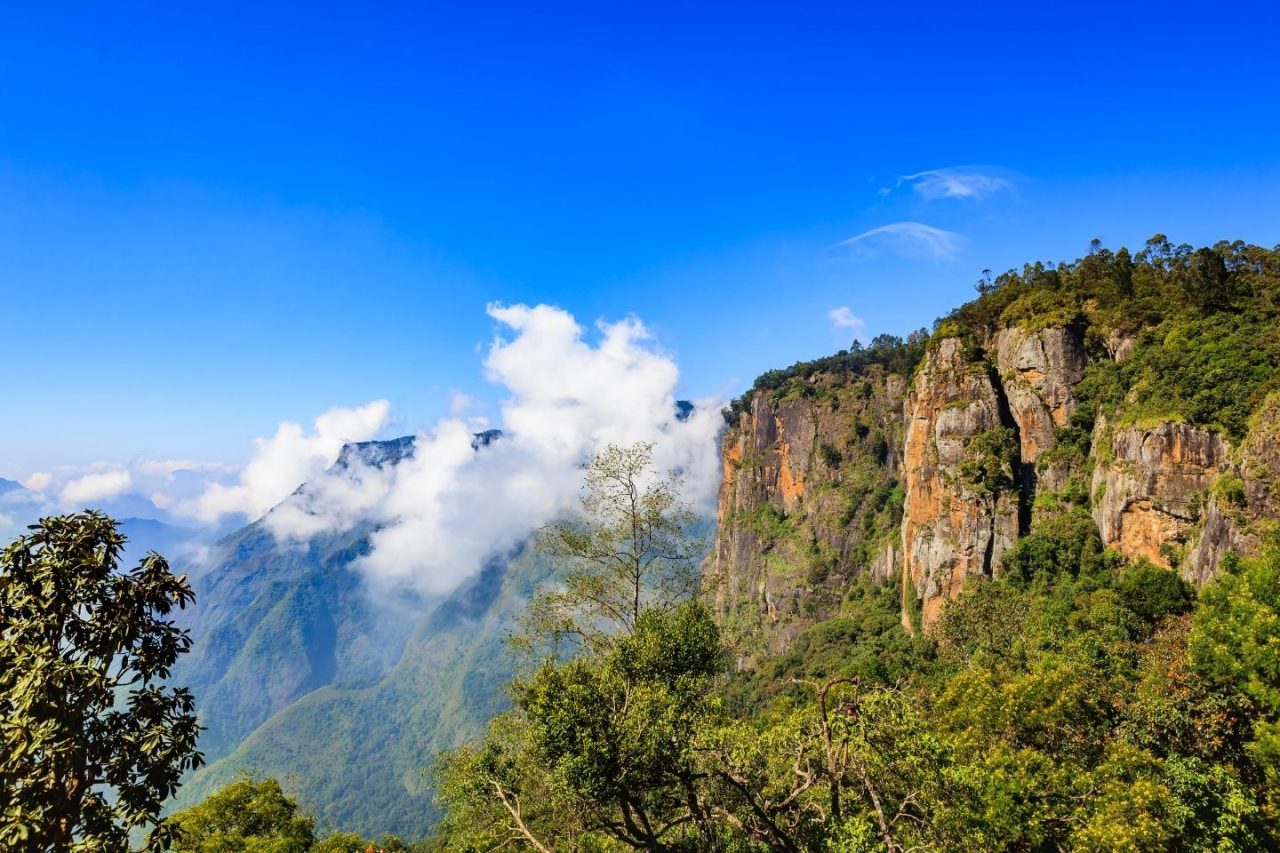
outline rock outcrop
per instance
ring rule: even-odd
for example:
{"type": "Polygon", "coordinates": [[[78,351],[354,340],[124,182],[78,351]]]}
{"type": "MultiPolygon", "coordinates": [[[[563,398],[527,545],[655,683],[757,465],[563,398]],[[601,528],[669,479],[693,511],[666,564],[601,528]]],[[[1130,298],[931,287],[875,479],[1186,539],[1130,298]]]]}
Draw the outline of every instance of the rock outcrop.
{"type": "Polygon", "coordinates": [[[900,490],[896,489],[902,443],[902,403],[907,380],[874,366],[864,374],[820,374],[779,389],[755,393],[749,408],[722,438],[724,477],[720,492],[717,539],[706,570],[708,583],[726,626],[735,633],[745,656],[784,649],[805,626],[834,613],[850,580],[862,573],[885,581],[896,569],[900,490]]]}
{"type": "Polygon", "coordinates": [[[1273,392],[1262,404],[1251,420],[1250,428],[1230,468],[1218,478],[1206,499],[1201,533],[1189,550],[1183,569],[1184,576],[1198,584],[1207,581],[1216,570],[1223,556],[1233,551],[1243,555],[1256,554],[1260,549],[1263,534],[1268,526],[1273,526],[1280,513],[1280,392],[1273,392]]]}
{"type": "Polygon", "coordinates": [[[1033,332],[1017,327],[1002,330],[997,336],[996,365],[1009,407],[1018,429],[1023,470],[1021,476],[1028,494],[1033,495],[1040,483],[1050,490],[1062,490],[1074,472],[1064,460],[1049,460],[1043,454],[1056,445],[1056,430],[1066,424],[1078,405],[1075,389],[1082,378],[1087,363],[1082,330],[1077,326],[1044,328],[1033,332]]]}
{"type": "Polygon", "coordinates": [[[1000,557],[1018,537],[1018,494],[993,492],[968,479],[964,470],[969,447],[980,434],[1008,427],[1010,416],[987,363],[969,353],[960,338],[946,338],[931,349],[919,371],[906,402],[906,430],[903,467],[906,496],[902,527],[904,621],[909,631],[916,627],[909,615],[918,605],[923,625],[933,624],[945,602],[958,593],[967,577],[975,575],[991,577],[1000,557]]]}
{"type": "Polygon", "coordinates": [[[1200,519],[1207,491],[1228,464],[1229,446],[1219,434],[1211,430],[1174,422],[1162,422],[1147,428],[1135,427],[1111,428],[1100,418],[1095,434],[1096,463],[1091,486],[1093,514],[1104,544],[1131,558],[1145,558],[1168,569],[1180,566],[1194,526],[1200,519]]]}

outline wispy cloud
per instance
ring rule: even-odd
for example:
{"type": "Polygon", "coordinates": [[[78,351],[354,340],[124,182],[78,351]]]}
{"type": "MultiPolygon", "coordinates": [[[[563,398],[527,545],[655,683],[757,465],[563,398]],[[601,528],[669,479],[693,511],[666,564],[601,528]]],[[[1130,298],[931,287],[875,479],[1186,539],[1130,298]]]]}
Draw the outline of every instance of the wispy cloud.
{"type": "Polygon", "coordinates": [[[454,390],[450,394],[449,406],[450,414],[455,417],[474,410],[482,409],[483,405],[480,401],[470,395],[458,390],[454,390]]]}
{"type": "Polygon", "coordinates": [[[964,199],[979,200],[1003,192],[1014,192],[1014,185],[1009,179],[991,171],[972,167],[954,167],[945,169],[927,170],[899,178],[898,186],[909,185],[917,196],[927,201],[946,199],[964,199]]]}
{"type": "Polygon", "coordinates": [[[903,256],[916,257],[923,253],[937,259],[951,259],[965,243],[962,235],[915,221],[902,221],[874,228],[839,242],[838,246],[858,247],[871,245],[882,246],[903,256]]]}

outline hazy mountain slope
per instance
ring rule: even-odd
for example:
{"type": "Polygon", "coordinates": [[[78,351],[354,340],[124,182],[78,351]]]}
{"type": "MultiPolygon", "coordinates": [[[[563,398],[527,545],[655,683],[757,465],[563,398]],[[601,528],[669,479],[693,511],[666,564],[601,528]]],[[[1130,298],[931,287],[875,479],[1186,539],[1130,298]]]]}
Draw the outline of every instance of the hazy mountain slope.
{"type": "Polygon", "coordinates": [[[48,507],[44,497],[26,488],[19,483],[8,479],[0,478],[0,537],[6,543],[12,539],[27,532],[26,525],[34,523],[39,515],[48,507]]]}
{"type": "Polygon", "coordinates": [[[473,584],[431,609],[404,644],[401,658],[380,680],[363,687],[343,686],[336,680],[285,706],[248,736],[233,752],[195,775],[182,790],[182,803],[195,802],[245,769],[284,778],[325,824],[372,835],[390,831],[412,836],[423,834],[436,818],[422,772],[437,752],[476,735],[488,719],[506,704],[503,686],[511,675],[512,660],[503,641],[533,588],[549,571],[536,555],[525,551],[509,561],[494,561],[473,584]]]}
{"type": "Polygon", "coordinates": [[[125,565],[134,564],[152,550],[165,556],[174,572],[181,573],[189,572],[194,562],[196,547],[202,532],[198,529],[169,524],[153,518],[128,517],[118,520],[118,530],[128,538],[122,561],[125,565]]]}
{"type": "Polygon", "coordinates": [[[194,689],[206,729],[200,745],[210,759],[219,758],[271,715],[304,694],[330,683],[348,687],[371,685],[394,664],[414,623],[406,616],[375,611],[349,564],[367,550],[367,527],[344,534],[321,534],[301,544],[280,543],[260,520],[216,544],[212,566],[194,580],[198,601],[192,617],[193,651],[174,676],[194,689]]]}

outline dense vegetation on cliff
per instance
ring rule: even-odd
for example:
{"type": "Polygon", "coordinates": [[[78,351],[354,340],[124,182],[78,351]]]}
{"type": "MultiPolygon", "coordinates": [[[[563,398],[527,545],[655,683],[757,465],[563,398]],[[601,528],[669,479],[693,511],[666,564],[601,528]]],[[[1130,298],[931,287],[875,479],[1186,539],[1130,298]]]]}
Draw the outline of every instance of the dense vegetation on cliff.
{"type": "Polygon", "coordinates": [[[1189,423],[1220,427],[1234,439],[1243,436],[1249,417],[1269,391],[1280,387],[1280,252],[1238,242],[1197,248],[1184,244],[1175,246],[1158,234],[1135,256],[1123,248],[1113,252],[1095,242],[1089,255],[1074,262],[1055,264],[1035,263],[978,283],[979,297],[937,322],[935,336],[959,334],[976,344],[1004,326],[1087,326],[1086,345],[1094,357],[1085,390],[1089,405],[1077,410],[1076,425],[1090,421],[1095,407],[1114,408],[1124,420],[1180,419],[1189,423]]]}

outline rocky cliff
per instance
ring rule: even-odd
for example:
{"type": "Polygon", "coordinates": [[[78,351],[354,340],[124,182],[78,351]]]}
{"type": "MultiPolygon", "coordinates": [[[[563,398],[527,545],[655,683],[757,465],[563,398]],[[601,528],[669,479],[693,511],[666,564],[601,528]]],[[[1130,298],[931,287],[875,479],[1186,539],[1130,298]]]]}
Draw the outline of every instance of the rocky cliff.
{"type": "Polygon", "coordinates": [[[1020,468],[1007,441],[1013,417],[988,364],[958,338],[947,338],[930,348],[906,402],[906,439],[903,453],[906,497],[902,529],[904,619],[909,627],[918,602],[925,623],[936,619],[943,601],[953,598],[969,575],[991,576],[1000,558],[1017,537],[1020,511],[1016,491],[1010,488],[1020,468]],[[975,455],[975,450],[985,453],[989,446],[995,451],[994,466],[989,471],[975,455]]]}
{"type": "Polygon", "coordinates": [[[1034,332],[1018,327],[1002,329],[995,340],[996,372],[1019,438],[1022,481],[1032,495],[1039,486],[1055,491],[1064,489],[1075,472],[1069,460],[1049,453],[1057,445],[1057,431],[1065,426],[1076,411],[1078,402],[1075,390],[1083,377],[1087,362],[1082,329],[1078,326],[1047,327],[1034,332]]]}
{"type": "Polygon", "coordinates": [[[1169,421],[1146,426],[1111,428],[1104,417],[1099,419],[1095,440],[1096,463],[1091,484],[1094,517],[1104,542],[1127,556],[1143,558],[1166,567],[1175,566],[1192,537],[1210,487],[1227,466],[1230,449],[1223,437],[1214,431],[1169,421]]]}
{"type": "Polygon", "coordinates": [[[1100,373],[1114,368],[1135,346],[1115,333],[1099,338],[1111,342],[1087,354],[1085,330],[1081,323],[1031,329],[1012,325],[969,344],[957,336],[934,340],[906,398],[906,438],[902,466],[906,500],[902,531],[904,623],[929,628],[971,575],[990,577],[1000,572],[1000,556],[1042,516],[1086,495],[1103,544],[1128,559],[1146,559],[1200,584],[1212,577],[1227,552],[1255,553],[1259,532],[1277,512],[1272,484],[1280,482],[1279,400],[1274,393],[1257,412],[1238,452],[1219,426],[1195,426],[1176,418],[1135,421],[1133,394],[1109,415],[1100,409],[1084,413],[1092,428],[1086,452],[1059,446],[1079,422],[1079,391],[1092,362],[1100,373]]]}
{"type": "Polygon", "coordinates": [[[897,535],[902,497],[900,481],[905,376],[875,364],[847,369],[822,370],[752,394],[722,438],[724,477],[720,492],[717,537],[707,568],[714,599],[744,658],[782,650],[805,626],[836,614],[848,584],[860,574],[886,581],[896,573],[901,558],[897,535]]]}
{"type": "Polygon", "coordinates": [[[1080,471],[1077,458],[1058,452],[1058,435],[1078,409],[1075,389],[1083,377],[1087,361],[1082,330],[1075,325],[1031,329],[1008,327],[978,343],[955,335],[935,340],[916,376],[906,402],[906,441],[903,454],[906,503],[902,527],[904,624],[910,629],[935,622],[945,602],[956,596],[969,576],[991,577],[999,571],[1001,558],[1030,527],[1037,496],[1066,491],[1080,471]]]}
{"type": "Polygon", "coordinates": [[[724,478],[720,496],[719,533],[708,571],[717,607],[733,632],[757,639],[751,654],[783,650],[804,627],[837,613],[843,595],[857,576],[901,582],[904,627],[928,631],[969,579],[997,576],[1005,554],[1043,518],[1077,507],[1088,508],[1103,544],[1129,560],[1146,559],[1201,584],[1213,576],[1227,552],[1254,553],[1280,505],[1280,391],[1255,410],[1245,436],[1234,444],[1222,426],[1187,423],[1183,417],[1139,418],[1142,386],[1100,405],[1097,388],[1120,377],[1120,361],[1161,344],[1094,328],[1078,320],[1054,325],[1015,323],[979,334],[935,334],[915,369],[902,376],[875,366],[852,373],[820,372],[753,394],[723,438],[724,478]]]}
{"type": "Polygon", "coordinates": [[[1268,396],[1251,418],[1250,427],[1238,451],[1230,456],[1202,500],[1203,510],[1198,522],[1198,535],[1191,538],[1183,552],[1174,552],[1175,559],[1185,554],[1183,574],[1199,582],[1207,581],[1227,553],[1254,554],[1259,551],[1263,536],[1275,526],[1280,514],[1280,391],[1268,396]]]}

